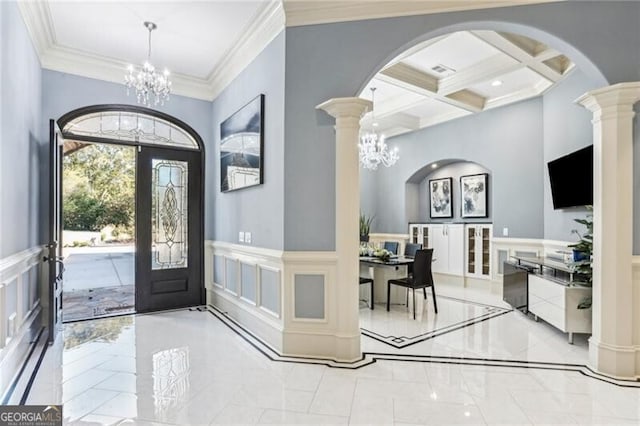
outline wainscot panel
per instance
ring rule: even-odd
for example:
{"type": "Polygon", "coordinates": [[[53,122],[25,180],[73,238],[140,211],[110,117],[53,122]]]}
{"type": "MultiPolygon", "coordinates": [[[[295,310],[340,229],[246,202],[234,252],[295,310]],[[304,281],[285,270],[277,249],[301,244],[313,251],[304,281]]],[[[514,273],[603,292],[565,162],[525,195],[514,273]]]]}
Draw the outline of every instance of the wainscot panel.
{"type": "Polygon", "coordinates": [[[42,309],[40,305],[40,293],[41,277],[45,277],[41,260],[43,247],[37,246],[0,260],[0,390],[3,400],[8,397],[13,383],[18,379],[17,375],[26,361],[28,354],[35,343],[36,337],[42,328],[42,309]]]}

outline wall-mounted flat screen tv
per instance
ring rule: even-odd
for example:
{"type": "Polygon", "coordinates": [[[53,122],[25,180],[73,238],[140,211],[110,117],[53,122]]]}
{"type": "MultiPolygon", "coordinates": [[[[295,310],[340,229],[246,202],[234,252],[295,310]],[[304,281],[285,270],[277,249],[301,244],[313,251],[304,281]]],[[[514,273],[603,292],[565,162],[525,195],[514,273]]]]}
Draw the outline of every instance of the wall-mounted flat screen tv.
{"type": "Polygon", "coordinates": [[[556,159],[548,162],[548,167],[553,205],[554,209],[561,209],[565,208],[589,205],[593,205],[593,144],[586,147],[556,159]]]}

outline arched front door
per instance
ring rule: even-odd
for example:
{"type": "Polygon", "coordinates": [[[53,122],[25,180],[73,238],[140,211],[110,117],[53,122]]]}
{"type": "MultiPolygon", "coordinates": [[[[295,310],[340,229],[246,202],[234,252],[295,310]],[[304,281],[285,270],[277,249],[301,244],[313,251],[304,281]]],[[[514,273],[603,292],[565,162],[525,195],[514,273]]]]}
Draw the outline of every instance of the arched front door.
{"type": "Polygon", "coordinates": [[[203,143],[198,134],[189,126],[175,118],[151,109],[127,105],[98,105],[75,110],[58,119],[64,140],[82,143],[104,143],[137,146],[136,165],[136,207],[135,302],[136,312],[145,312],[199,305],[203,303],[204,297],[203,283],[203,143]]]}

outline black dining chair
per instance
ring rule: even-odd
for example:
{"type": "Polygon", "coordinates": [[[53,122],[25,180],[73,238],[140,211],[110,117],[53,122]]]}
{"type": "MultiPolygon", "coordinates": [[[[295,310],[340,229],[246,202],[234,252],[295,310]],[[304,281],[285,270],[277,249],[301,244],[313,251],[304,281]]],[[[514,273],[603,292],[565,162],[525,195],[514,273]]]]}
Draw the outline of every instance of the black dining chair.
{"type": "Polygon", "coordinates": [[[435,290],[432,273],[432,265],[433,249],[421,249],[416,251],[414,259],[413,274],[405,278],[388,280],[387,293],[387,311],[390,311],[390,295],[391,285],[397,285],[412,290],[413,294],[414,320],[416,317],[416,308],[415,289],[423,289],[424,298],[426,301],[426,288],[431,286],[434,303],[434,309],[436,314],[438,314],[435,290]]]}
{"type": "Polygon", "coordinates": [[[396,242],[385,241],[384,244],[383,248],[391,252],[395,255],[399,254],[398,253],[399,244],[400,243],[396,242]]]}
{"type": "MultiPolygon", "coordinates": [[[[407,257],[415,257],[416,251],[422,249],[422,244],[418,243],[408,243],[405,245],[404,256],[407,257]]],[[[409,264],[408,266],[407,264],[407,272],[409,276],[413,273],[413,264],[409,264]]]]}
{"type": "Polygon", "coordinates": [[[365,284],[370,283],[370,309],[373,310],[374,308],[374,281],[372,278],[360,277],[359,278],[359,284],[361,285],[365,284]]]}
{"type": "Polygon", "coordinates": [[[410,257],[414,257],[417,251],[418,250],[422,249],[422,244],[416,243],[408,243],[405,245],[404,256],[410,257]]]}

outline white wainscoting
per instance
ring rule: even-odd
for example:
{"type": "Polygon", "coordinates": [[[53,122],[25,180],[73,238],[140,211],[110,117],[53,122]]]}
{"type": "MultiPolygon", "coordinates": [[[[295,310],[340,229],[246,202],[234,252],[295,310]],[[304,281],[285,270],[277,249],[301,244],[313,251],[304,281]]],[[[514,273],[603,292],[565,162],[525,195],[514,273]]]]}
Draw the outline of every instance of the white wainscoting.
{"type": "Polygon", "coordinates": [[[26,357],[36,333],[40,330],[42,309],[40,303],[41,285],[45,269],[42,262],[43,247],[34,247],[0,260],[0,392],[4,395],[26,357]]]}
{"type": "Polygon", "coordinates": [[[224,312],[283,355],[335,358],[341,344],[353,344],[348,340],[359,339],[359,336],[345,336],[339,330],[340,308],[336,278],[337,258],[335,252],[289,252],[216,241],[207,241],[205,249],[205,272],[206,302],[224,312]]]}
{"type": "Polygon", "coordinates": [[[282,251],[208,240],[205,244],[205,275],[206,303],[216,307],[236,320],[278,351],[282,351],[282,332],[283,328],[282,309],[282,251]]]}

